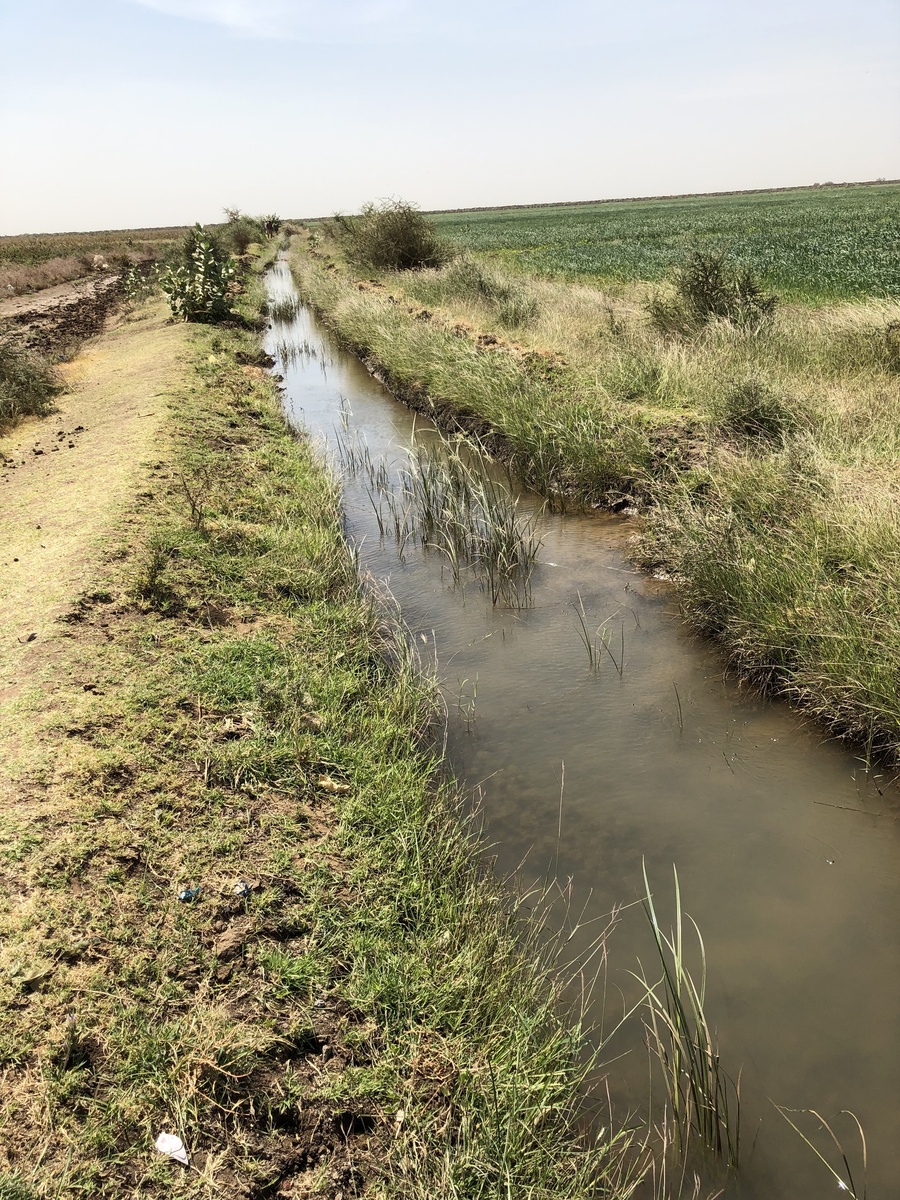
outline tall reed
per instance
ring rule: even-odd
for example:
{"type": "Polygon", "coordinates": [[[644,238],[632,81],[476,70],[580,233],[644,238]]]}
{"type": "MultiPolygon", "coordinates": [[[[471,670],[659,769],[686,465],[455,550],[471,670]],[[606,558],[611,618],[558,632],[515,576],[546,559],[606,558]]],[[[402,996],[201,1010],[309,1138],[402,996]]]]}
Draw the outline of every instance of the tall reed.
{"type": "Polygon", "coordinates": [[[846,1150],[830,1124],[820,1113],[813,1109],[803,1110],[793,1110],[782,1107],[776,1104],[775,1107],[825,1167],[837,1183],[840,1190],[847,1193],[851,1200],[866,1200],[867,1190],[867,1145],[864,1130],[857,1116],[848,1110],[842,1110],[840,1115],[849,1117],[854,1123],[860,1140],[860,1162],[861,1178],[858,1184],[855,1179],[850,1159],[846,1150]],[[826,1131],[843,1164],[844,1174],[833,1168],[825,1156],[787,1113],[792,1113],[796,1116],[806,1114],[813,1117],[818,1122],[820,1131],[826,1131]]]}
{"type": "Polygon", "coordinates": [[[512,488],[490,473],[487,453],[475,442],[440,438],[433,443],[410,446],[407,461],[393,478],[383,459],[373,460],[367,445],[359,437],[339,439],[339,456],[346,470],[367,475],[372,501],[381,534],[392,530],[401,555],[410,540],[418,542],[422,549],[436,551],[445,558],[455,584],[461,583],[468,572],[489,592],[493,606],[501,602],[521,608],[530,603],[530,582],[541,544],[536,517],[520,515],[512,488]]]}
{"type": "Polygon", "coordinates": [[[663,931],[657,915],[645,866],[644,871],[645,896],[644,905],[662,968],[662,977],[651,985],[641,965],[637,978],[643,987],[649,1045],[662,1066],[681,1152],[684,1157],[692,1143],[699,1143],[733,1168],[738,1166],[740,1146],[740,1075],[735,1083],[722,1068],[716,1042],[705,1013],[706,957],[703,940],[695,921],[688,916],[699,943],[701,970],[699,986],[686,965],[683,932],[684,917],[677,871],[673,868],[675,891],[675,929],[667,936],[663,931]]]}

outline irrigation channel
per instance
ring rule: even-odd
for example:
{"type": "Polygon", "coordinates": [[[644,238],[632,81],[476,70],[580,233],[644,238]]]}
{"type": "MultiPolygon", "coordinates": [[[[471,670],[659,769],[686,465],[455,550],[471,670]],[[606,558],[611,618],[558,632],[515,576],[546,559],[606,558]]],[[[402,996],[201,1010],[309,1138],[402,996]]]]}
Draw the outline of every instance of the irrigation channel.
{"type": "MultiPolygon", "coordinates": [[[[573,939],[572,950],[585,952],[605,914],[622,907],[609,941],[604,1023],[608,1029],[641,993],[632,975],[640,958],[651,980],[661,971],[642,904],[644,862],[662,926],[668,930],[674,915],[673,864],[677,866],[683,906],[702,930],[708,965],[706,1008],[727,1072],[742,1075],[740,1169],[722,1180],[727,1198],[813,1200],[841,1192],[839,1183],[774,1106],[816,1110],[829,1120],[849,1159],[857,1194],[864,1195],[861,1140],[845,1109],[859,1117],[868,1143],[868,1200],[895,1197],[899,1176],[900,989],[900,797],[888,780],[778,702],[768,701],[727,677],[716,650],[684,629],[669,585],[634,569],[625,554],[632,523],[610,515],[552,515],[529,494],[518,495],[518,511],[542,539],[525,603],[493,602],[491,582],[453,568],[453,552],[425,548],[407,523],[400,552],[394,532],[400,505],[388,495],[410,463],[410,446],[428,447],[441,439],[434,429],[393,398],[356,358],[338,349],[312,314],[300,305],[290,319],[273,321],[267,347],[279,361],[288,418],[318,438],[343,473],[347,534],[358,548],[362,568],[387,584],[426,659],[435,657],[448,712],[448,760],[460,781],[482,797],[486,840],[501,872],[571,881],[571,910],[596,921],[573,939]]],[[[620,1111],[647,1112],[650,1071],[640,1015],[634,1015],[606,1044],[610,1085],[620,1111]]],[[[797,1124],[846,1179],[840,1154],[814,1117],[794,1115],[797,1124]]],[[[267,276],[271,304],[297,300],[288,266],[279,261],[267,276]]],[[[699,955],[686,924],[689,964],[699,975],[699,955]]]]}

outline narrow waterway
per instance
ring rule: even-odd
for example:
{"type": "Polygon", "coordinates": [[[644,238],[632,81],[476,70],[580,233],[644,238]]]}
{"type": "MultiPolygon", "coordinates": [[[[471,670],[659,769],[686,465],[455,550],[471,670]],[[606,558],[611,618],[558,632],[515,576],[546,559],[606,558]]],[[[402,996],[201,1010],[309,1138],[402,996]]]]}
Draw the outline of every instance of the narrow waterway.
{"type": "MultiPolygon", "coordinates": [[[[672,867],[677,866],[683,904],[703,932],[709,968],[706,1008],[728,1072],[742,1072],[742,1168],[724,1194],[744,1200],[815,1200],[839,1192],[838,1182],[773,1107],[816,1110],[836,1124],[862,1197],[860,1141],[843,1109],[857,1114],[868,1138],[868,1200],[891,1200],[900,1193],[900,1019],[900,820],[900,796],[889,783],[782,704],[767,701],[729,680],[714,649],[684,630],[669,586],[633,569],[626,555],[629,521],[602,515],[539,515],[543,542],[528,608],[497,607],[476,581],[456,587],[442,557],[408,542],[400,559],[394,538],[380,535],[367,478],[347,471],[344,480],[346,525],[364,569],[387,584],[426,657],[435,655],[448,710],[448,757],[459,780],[482,796],[485,835],[501,871],[571,880],[572,909],[594,919],[624,905],[609,943],[608,1019],[638,994],[632,975],[639,956],[654,979],[657,962],[640,900],[644,862],[663,925],[673,914],[672,867]],[[580,609],[598,651],[592,667],[582,636],[580,609]]],[[[274,324],[267,348],[279,359],[286,412],[336,459],[341,441],[360,440],[395,473],[414,439],[434,439],[434,430],[388,394],[355,358],[337,349],[308,310],[274,324]]],[[[648,1067],[639,1020],[634,1018],[607,1046],[611,1087],[621,1108],[646,1109],[648,1067]]],[[[296,296],[283,261],[267,277],[273,302],[296,296]]],[[[797,1120],[839,1171],[840,1158],[811,1117],[797,1120]]],[[[522,497],[522,509],[540,510],[537,498],[522,497]]]]}

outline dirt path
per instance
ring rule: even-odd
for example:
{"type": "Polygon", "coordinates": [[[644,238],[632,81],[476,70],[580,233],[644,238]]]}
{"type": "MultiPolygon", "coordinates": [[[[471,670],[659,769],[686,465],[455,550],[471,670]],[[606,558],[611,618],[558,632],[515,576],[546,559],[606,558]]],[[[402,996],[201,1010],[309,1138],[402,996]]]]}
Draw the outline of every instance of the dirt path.
{"type": "Polygon", "coordinates": [[[128,318],[86,346],[65,371],[71,389],[59,399],[58,412],[48,418],[27,420],[0,441],[0,704],[13,698],[33,671],[46,659],[66,628],[57,620],[89,588],[102,544],[120,518],[125,506],[146,483],[166,408],[167,396],[179,381],[179,359],[186,340],[185,326],[166,324],[166,310],[161,304],[143,313],[141,319],[128,318]]]}

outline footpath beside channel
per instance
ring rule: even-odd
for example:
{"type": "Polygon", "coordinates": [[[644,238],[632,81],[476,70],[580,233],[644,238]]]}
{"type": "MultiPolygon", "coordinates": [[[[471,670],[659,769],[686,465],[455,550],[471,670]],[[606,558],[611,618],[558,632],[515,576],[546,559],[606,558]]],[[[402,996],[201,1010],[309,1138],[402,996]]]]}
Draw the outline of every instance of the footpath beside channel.
{"type": "Polygon", "coordinates": [[[0,805],[0,1196],[55,1197],[410,1197],[473,1194],[626,1197],[644,1161],[623,1136],[579,1134],[585,1072],[579,1029],[562,1015],[559,983],[546,942],[479,862],[476,839],[433,748],[434,693],[405,644],[362,595],[342,533],[339,489],[306,440],[289,430],[255,333],[238,328],[173,325],[152,304],[93,341],[70,367],[71,391],[45,421],[22,424],[4,441],[0,731],[6,768],[0,805]]]}

